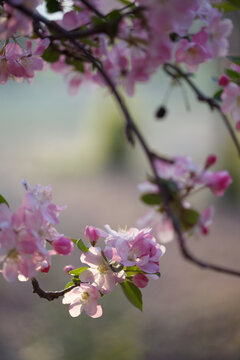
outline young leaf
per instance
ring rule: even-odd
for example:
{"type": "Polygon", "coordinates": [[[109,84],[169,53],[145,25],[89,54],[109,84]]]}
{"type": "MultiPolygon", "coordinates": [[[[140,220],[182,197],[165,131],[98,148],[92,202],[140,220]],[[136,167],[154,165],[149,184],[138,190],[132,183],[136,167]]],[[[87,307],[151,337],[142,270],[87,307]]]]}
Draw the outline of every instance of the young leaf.
{"type": "Polygon", "coordinates": [[[240,65],[240,57],[232,56],[228,56],[227,58],[233,63],[237,65],[240,65]]]}
{"type": "Polygon", "coordinates": [[[72,237],[71,241],[73,241],[78,247],[82,252],[88,252],[88,247],[83,243],[82,239],[73,239],[72,237]]]}
{"type": "Polygon", "coordinates": [[[68,282],[65,287],[65,289],[66,289],[76,284],[73,283],[75,282],[70,281],[72,282],[68,282]]]}
{"type": "Polygon", "coordinates": [[[57,52],[53,50],[52,50],[49,46],[45,51],[42,56],[43,59],[48,62],[51,63],[57,62],[59,60],[59,56],[60,56],[57,52]]]}
{"type": "Polygon", "coordinates": [[[127,298],[131,303],[133,305],[142,311],[142,294],[138,287],[137,287],[130,281],[127,280],[122,283],[120,283],[122,289],[124,293],[127,298]]]}
{"type": "Polygon", "coordinates": [[[221,96],[223,92],[223,90],[222,89],[218,90],[214,95],[213,98],[218,101],[221,101],[221,96]]]}
{"type": "Polygon", "coordinates": [[[75,276],[78,275],[79,275],[83,272],[89,268],[87,267],[80,267],[82,268],[78,268],[73,270],[68,273],[75,276]]]}
{"type": "Polygon", "coordinates": [[[200,216],[198,212],[193,209],[184,209],[182,210],[181,219],[185,228],[188,229],[193,227],[198,221],[200,216]]]}
{"type": "Polygon", "coordinates": [[[77,243],[78,248],[83,252],[88,252],[88,248],[84,243],[82,240],[83,239],[79,239],[77,243]]]}
{"type": "Polygon", "coordinates": [[[6,199],[0,194],[0,204],[5,203],[9,208],[9,205],[6,199]]]}
{"type": "Polygon", "coordinates": [[[162,200],[159,194],[147,193],[149,194],[143,194],[141,197],[141,199],[145,204],[150,205],[158,205],[160,204],[162,200]]]}

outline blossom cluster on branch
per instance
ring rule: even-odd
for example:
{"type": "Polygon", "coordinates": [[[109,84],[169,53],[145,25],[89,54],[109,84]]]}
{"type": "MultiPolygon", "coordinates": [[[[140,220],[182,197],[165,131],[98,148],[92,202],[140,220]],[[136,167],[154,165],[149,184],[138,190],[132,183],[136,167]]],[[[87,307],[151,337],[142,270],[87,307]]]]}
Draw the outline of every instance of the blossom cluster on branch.
{"type": "MultiPolygon", "coordinates": [[[[189,196],[203,189],[209,189],[215,196],[222,196],[232,181],[230,174],[225,170],[215,172],[209,169],[218,161],[216,155],[209,155],[202,167],[196,165],[190,157],[177,156],[171,159],[153,152],[135,123],[117,87],[122,86],[128,95],[133,95],[136,82],[146,82],[161,66],[175,84],[187,83],[199,100],[220,114],[240,155],[240,146],[228,116],[236,123],[236,129],[240,131],[240,57],[228,57],[227,71],[218,78],[219,89],[213,97],[204,96],[191,79],[201,64],[217,58],[225,58],[228,54],[229,44],[228,40],[233,28],[232,22],[223,15],[225,10],[239,10],[240,6],[236,1],[198,0],[114,0],[110,3],[105,0],[75,0],[67,2],[63,0],[6,0],[0,2],[0,84],[4,84],[10,79],[32,82],[36,72],[49,68],[62,75],[69,85],[70,94],[75,94],[83,83],[89,81],[108,88],[116,100],[125,119],[126,138],[132,144],[139,142],[150,164],[152,173],[147,181],[139,185],[142,201],[153,209],[138,221],[140,230],[136,229],[114,231],[108,226],[103,230],[90,226],[86,226],[85,235],[90,247],[81,240],[71,239],[58,232],[55,227],[58,223],[58,215],[63,208],[56,206],[51,199],[51,188],[38,185],[33,189],[25,182],[26,194],[18,210],[12,214],[4,197],[0,197],[0,259],[3,265],[1,272],[7,281],[32,279],[33,290],[41,297],[51,301],[63,295],[63,304],[70,304],[69,311],[74,318],[84,310],[89,316],[96,318],[102,315],[102,309],[98,302],[101,297],[112,292],[118,284],[132,304],[142,310],[142,300],[140,288],[147,286],[149,279],[159,277],[159,260],[166,250],[162,244],[171,240],[176,235],[180,250],[185,258],[198,266],[240,277],[240,272],[202,261],[191,254],[186,245],[186,239],[196,234],[208,234],[214,212],[212,205],[199,212],[188,201],[189,196]],[[81,253],[81,263],[87,265],[76,268],[68,264],[63,270],[73,278],[61,292],[46,292],[41,289],[35,277],[38,271],[48,273],[53,255],[67,255],[72,252],[74,242],[81,253]],[[40,4],[45,4],[47,12],[59,14],[59,19],[54,22],[37,11],[40,4]],[[104,239],[104,248],[97,246],[99,238],[104,239]]],[[[165,117],[166,111],[162,106],[157,113],[157,117],[165,117]]]]}

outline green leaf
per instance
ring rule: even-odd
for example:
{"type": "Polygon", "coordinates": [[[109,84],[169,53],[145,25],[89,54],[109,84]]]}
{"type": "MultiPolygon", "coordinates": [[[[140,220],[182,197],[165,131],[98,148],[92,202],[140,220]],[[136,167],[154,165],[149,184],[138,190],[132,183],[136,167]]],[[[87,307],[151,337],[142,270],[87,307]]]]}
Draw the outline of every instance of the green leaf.
{"type": "Polygon", "coordinates": [[[185,228],[187,229],[191,228],[195,225],[196,225],[199,219],[200,215],[196,210],[192,209],[182,209],[181,215],[181,219],[185,228]]]}
{"type": "Polygon", "coordinates": [[[240,65],[240,57],[232,56],[228,56],[227,58],[233,63],[239,65],[240,65]]]}
{"type": "Polygon", "coordinates": [[[83,252],[86,252],[84,253],[88,252],[88,248],[84,243],[82,240],[83,239],[79,239],[77,243],[78,248],[83,252]]]}
{"type": "Polygon", "coordinates": [[[228,76],[229,76],[231,80],[239,81],[240,79],[240,75],[237,71],[230,69],[226,69],[226,71],[225,71],[228,76]]]}
{"type": "Polygon", "coordinates": [[[221,101],[221,96],[223,92],[223,90],[222,89],[218,90],[214,95],[213,98],[218,101],[221,101]]]}
{"type": "Polygon", "coordinates": [[[66,289],[74,285],[75,285],[73,281],[69,282],[68,282],[65,287],[65,289],[66,289]]]}
{"type": "Polygon", "coordinates": [[[44,52],[42,56],[43,59],[48,62],[51,63],[57,62],[59,60],[59,56],[60,56],[57,52],[53,50],[49,47],[44,51],[44,52]]]}
{"type": "Polygon", "coordinates": [[[125,295],[132,305],[133,305],[142,311],[142,294],[138,287],[137,287],[130,281],[127,280],[122,283],[120,283],[122,289],[125,295]]]}
{"type": "Polygon", "coordinates": [[[83,252],[88,252],[88,248],[84,243],[82,240],[83,239],[73,239],[72,237],[71,241],[75,243],[73,244],[76,244],[79,249],[83,252]]]}
{"type": "Polygon", "coordinates": [[[228,1],[226,1],[220,4],[213,4],[213,7],[217,8],[219,11],[224,12],[229,12],[234,11],[238,9],[238,7],[232,4],[228,1]]]}
{"type": "Polygon", "coordinates": [[[128,5],[132,5],[132,2],[127,0],[117,0],[120,2],[125,5],[130,6],[128,5]]]}
{"type": "Polygon", "coordinates": [[[5,203],[9,208],[9,205],[6,199],[0,194],[0,204],[5,203]]]}
{"type": "Polygon", "coordinates": [[[147,194],[143,194],[141,197],[141,199],[145,204],[150,205],[159,205],[162,201],[162,199],[160,195],[158,194],[149,193],[147,194]]]}
{"type": "Polygon", "coordinates": [[[60,2],[57,0],[45,0],[46,2],[46,6],[48,13],[54,13],[62,10],[62,8],[60,2]]]}
{"type": "Polygon", "coordinates": [[[68,273],[75,276],[78,275],[79,275],[83,272],[89,268],[87,267],[80,267],[82,268],[78,268],[73,270],[68,273]]]}

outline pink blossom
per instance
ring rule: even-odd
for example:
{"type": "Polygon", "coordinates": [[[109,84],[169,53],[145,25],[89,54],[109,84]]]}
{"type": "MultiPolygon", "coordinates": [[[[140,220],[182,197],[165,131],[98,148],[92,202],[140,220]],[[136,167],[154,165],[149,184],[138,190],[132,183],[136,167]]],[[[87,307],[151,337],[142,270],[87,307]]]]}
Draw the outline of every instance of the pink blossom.
{"type": "MultiPolygon", "coordinates": [[[[5,40],[11,37],[15,34],[18,33],[23,36],[28,35],[32,35],[32,20],[21,12],[9,5],[5,4],[3,6],[3,14],[1,14],[0,27],[0,40],[5,40]]],[[[12,0],[12,5],[18,5],[22,4],[28,7],[29,9],[34,10],[43,0],[12,0]]]]}
{"type": "Polygon", "coordinates": [[[233,120],[235,121],[237,129],[238,129],[240,122],[240,87],[236,84],[232,82],[230,82],[224,89],[223,93],[222,94],[222,104],[221,109],[223,113],[227,115],[231,115],[233,120]]]}
{"type": "Polygon", "coordinates": [[[91,267],[82,273],[81,272],[80,277],[81,281],[88,282],[92,283],[98,290],[105,294],[112,292],[115,288],[118,283],[125,281],[125,275],[124,271],[117,272],[113,272],[108,262],[104,258],[101,253],[101,249],[97,247],[90,247],[87,253],[83,253],[80,258],[81,262],[91,267]]]}
{"type": "Polygon", "coordinates": [[[148,284],[149,280],[146,275],[140,273],[135,275],[134,275],[132,280],[134,284],[135,285],[140,288],[145,288],[148,284]]]}
{"type": "Polygon", "coordinates": [[[203,235],[207,235],[209,232],[209,227],[212,225],[214,213],[215,212],[213,207],[211,206],[209,206],[209,207],[203,210],[200,216],[199,221],[197,225],[198,229],[199,227],[203,235]]]}
{"type": "Polygon", "coordinates": [[[59,239],[52,241],[52,245],[54,250],[55,250],[57,254],[64,255],[68,255],[72,252],[73,248],[73,244],[71,240],[70,239],[65,237],[66,236],[61,236],[59,239]]]}
{"type": "Polygon", "coordinates": [[[31,80],[35,75],[35,71],[40,71],[44,69],[44,61],[40,57],[46,48],[49,44],[49,40],[45,39],[37,42],[36,50],[32,51],[32,42],[27,40],[27,50],[23,50],[18,44],[14,43],[9,43],[1,49],[0,62],[0,83],[2,84],[6,83],[9,77],[17,78],[19,82],[25,79],[31,80]]]}
{"type": "Polygon", "coordinates": [[[138,268],[148,273],[152,273],[159,272],[159,261],[165,252],[165,247],[158,244],[152,234],[152,230],[147,228],[140,230],[132,228],[127,231],[122,230],[118,232],[114,231],[109,226],[105,226],[109,234],[105,241],[107,245],[104,252],[106,256],[110,258],[114,261],[118,261],[125,266],[138,266],[138,268]]]}
{"type": "Polygon", "coordinates": [[[233,181],[231,177],[228,172],[229,171],[224,170],[223,171],[219,171],[212,174],[208,173],[205,176],[207,185],[216,196],[222,196],[226,190],[232,182],[233,181]]]}
{"type": "Polygon", "coordinates": [[[1,272],[7,281],[13,281],[17,279],[22,280],[26,280],[36,275],[36,272],[39,271],[47,273],[51,265],[51,256],[57,252],[46,248],[46,240],[53,243],[56,251],[62,254],[69,253],[69,248],[73,246],[70,240],[60,235],[50,222],[45,219],[45,213],[41,207],[36,205],[36,198],[32,198],[34,191],[28,187],[28,192],[22,204],[14,213],[9,210],[6,204],[0,204],[0,260],[3,264],[1,272]],[[29,191],[32,195],[29,197],[29,191]]]}
{"type": "Polygon", "coordinates": [[[186,64],[188,71],[194,72],[198,69],[198,65],[209,60],[210,54],[207,45],[208,35],[205,29],[200,29],[202,30],[193,36],[190,42],[185,39],[180,40],[177,49],[175,56],[177,62],[181,63],[182,61],[186,64]]]}
{"type": "Polygon", "coordinates": [[[87,313],[86,314],[93,318],[97,318],[102,316],[102,307],[96,302],[100,298],[100,294],[94,286],[87,284],[81,284],[73,289],[65,294],[62,303],[65,304],[70,304],[69,312],[72,317],[76,317],[80,315],[83,310],[87,313]]]}
{"type": "Polygon", "coordinates": [[[206,28],[206,32],[207,30],[209,36],[208,39],[208,44],[213,57],[218,57],[216,56],[224,57],[227,55],[228,51],[229,44],[227,39],[230,35],[232,31],[233,27],[232,21],[229,19],[222,19],[222,15],[217,9],[213,9],[209,17],[209,23],[207,27],[206,28]]]}

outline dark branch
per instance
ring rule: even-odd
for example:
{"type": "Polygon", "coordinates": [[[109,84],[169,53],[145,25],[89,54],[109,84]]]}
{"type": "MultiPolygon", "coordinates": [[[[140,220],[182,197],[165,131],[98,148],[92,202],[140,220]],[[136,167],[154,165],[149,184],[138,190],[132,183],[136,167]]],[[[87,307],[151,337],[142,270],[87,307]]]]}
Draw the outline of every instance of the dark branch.
{"type": "MultiPolygon", "coordinates": [[[[116,100],[125,118],[126,124],[126,130],[128,135],[128,139],[133,146],[133,134],[137,138],[150,164],[162,197],[165,211],[168,216],[171,220],[178,238],[178,242],[181,252],[185,259],[202,268],[240,277],[240,271],[236,271],[228,268],[208,263],[197,258],[188,250],[186,243],[179,224],[171,208],[170,203],[169,194],[165,186],[164,182],[159,176],[154,163],[156,156],[150,149],[142,134],[137,127],[124,101],[113,82],[106,72],[99,63],[85,48],[82,44],[71,36],[71,32],[67,31],[57,24],[28,9],[23,5],[11,5],[14,7],[18,9],[26,15],[37,21],[44,23],[49,29],[53,29],[56,33],[68,39],[76,49],[90,61],[100,73],[116,100]]],[[[198,97],[199,100],[207,103],[211,109],[217,109],[225,121],[229,122],[222,113],[219,105],[214,100],[203,95],[193,82],[188,78],[190,77],[172,64],[167,64],[163,67],[169,75],[174,78],[181,76],[191,87],[198,97]],[[171,70],[175,70],[174,74],[171,70]]],[[[32,279],[34,290],[38,295],[50,301],[62,296],[67,292],[76,286],[58,292],[45,292],[40,288],[36,279],[32,279]]],[[[239,153],[240,153],[240,147],[230,124],[228,130],[229,130],[239,153]]],[[[11,1],[8,0],[4,2],[11,4],[11,1]]]]}
{"type": "Polygon", "coordinates": [[[49,301],[52,301],[62,296],[73,289],[79,285],[74,285],[63,290],[59,291],[45,291],[40,288],[38,281],[34,278],[32,278],[31,283],[32,281],[33,293],[39,294],[39,297],[43,298],[49,301]]]}

